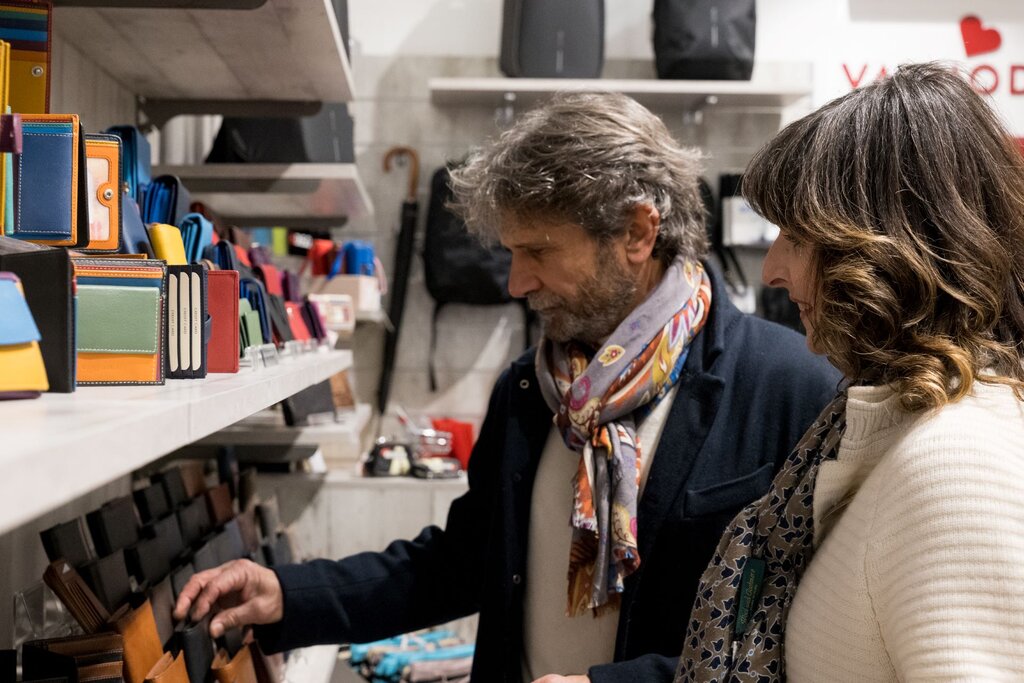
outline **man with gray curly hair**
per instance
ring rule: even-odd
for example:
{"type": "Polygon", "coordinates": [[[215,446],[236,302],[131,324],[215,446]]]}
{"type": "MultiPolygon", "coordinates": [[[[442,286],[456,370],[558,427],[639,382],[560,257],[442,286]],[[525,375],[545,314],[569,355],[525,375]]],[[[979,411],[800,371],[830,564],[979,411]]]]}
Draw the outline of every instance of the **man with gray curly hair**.
{"type": "Polygon", "coordinates": [[[268,624],[256,630],[262,647],[274,650],[321,642],[362,642],[481,613],[471,680],[556,683],[672,681],[696,587],[725,525],[740,508],[765,493],[779,464],[834,392],[839,376],[824,360],[811,355],[800,335],[740,312],[730,303],[720,277],[707,262],[698,152],[680,147],[657,117],[626,96],[605,94],[560,96],[524,116],[495,142],[452,173],[453,207],[483,239],[499,240],[512,252],[509,293],[525,298],[541,319],[544,334],[538,346],[513,363],[498,381],[470,461],[468,492],[452,504],[445,528],[428,527],[413,541],[396,541],[383,552],[267,569],[242,561],[196,575],[180,596],[176,614],[201,619],[216,601],[242,596],[241,604],[222,611],[212,620],[211,632],[245,623],[268,624]]]}

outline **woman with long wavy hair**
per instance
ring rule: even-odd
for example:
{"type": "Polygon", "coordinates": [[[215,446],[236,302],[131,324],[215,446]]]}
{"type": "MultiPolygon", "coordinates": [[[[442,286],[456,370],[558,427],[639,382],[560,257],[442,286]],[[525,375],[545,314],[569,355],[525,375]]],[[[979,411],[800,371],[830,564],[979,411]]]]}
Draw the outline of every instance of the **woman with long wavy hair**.
{"type": "Polygon", "coordinates": [[[934,63],[903,66],[894,75],[841,97],[784,129],[755,156],[743,177],[743,192],[755,210],[782,230],[764,263],[764,284],[784,287],[799,306],[811,349],[825,355],[849,380],[780,470],[769,493],[733,520],[703,578],[691,616],[677,681],[765,681],[1024,680],[1024,181],[1024,157],[991,109],[954,70],[934,63]]]}

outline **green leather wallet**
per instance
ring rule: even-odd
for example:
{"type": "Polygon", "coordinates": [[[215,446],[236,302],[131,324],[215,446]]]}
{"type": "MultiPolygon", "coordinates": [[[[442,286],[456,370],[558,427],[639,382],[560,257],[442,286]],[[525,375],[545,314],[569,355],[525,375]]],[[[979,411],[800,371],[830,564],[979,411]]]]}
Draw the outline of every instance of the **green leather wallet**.
{"type": "Polygon", "coordinates": [[[240,331],[241,349],[243,350],[251,346],[260,346],[263,342],[263,335],[258,311],[252,309],[250,302],[243,297],[239,302],[239,311],[240,331]]]}

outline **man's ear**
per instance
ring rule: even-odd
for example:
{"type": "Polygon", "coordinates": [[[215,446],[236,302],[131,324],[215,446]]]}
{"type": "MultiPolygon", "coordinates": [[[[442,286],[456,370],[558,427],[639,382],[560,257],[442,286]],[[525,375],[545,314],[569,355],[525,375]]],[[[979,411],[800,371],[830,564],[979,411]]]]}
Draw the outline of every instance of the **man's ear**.
{"type": "Polygon", "coordinates": [[[645,262],[651,258],[656,238],[660,229],[660,214],[657,208],[650,204],[641,203],[635,206],[627,235],[626,250],[627,259],[632,263],[637,264],[645,262]]]}

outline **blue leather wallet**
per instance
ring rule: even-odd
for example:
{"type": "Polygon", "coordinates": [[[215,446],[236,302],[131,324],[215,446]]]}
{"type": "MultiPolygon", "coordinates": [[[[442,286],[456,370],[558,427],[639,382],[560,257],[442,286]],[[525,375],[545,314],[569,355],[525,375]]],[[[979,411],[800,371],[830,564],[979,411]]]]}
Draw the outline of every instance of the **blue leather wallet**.
{"type": "Polygon", "coordinates": [[[177,225],[178,219],[186,215],[191,201],[188,191],[177,177],[169,175],[156,177],[143,193],[142,211],[143,219],[146,224],[157,223],[177,225]]]}
{"type": "Polygon", "coordinates": [[[14,164],[14,220],[12,237],[51,245],[80,248],[89,245],[88,197],[86,172],[85,147],[78,116],[74,114],[22,114],[22,154],[18,156],[14,164]]]}
{"type": "Polygon", "coordinates": [[[140,202],[144,190],[151,181],[151,150],[148,140],[135,126],[113,126],[104,132],[118,136],[123,142],[124,181],[127,185],[129,195],[136,203],[140,202]]]}
{"type": "Polygon", "coordinates": [[[190,213],[181,218],[179,225],[185,248],[186,257],[190,263],[195,263],[202,259],[204,251],[212,242],[213,224],[209,220],[199,213],[190,213]]]}
{"type": "Polygon", "coordinates": [[[268,309],[268,296],[262,283],[254,278],[242,277],[240,281],[240,296],[248,300],[253,310],[258,311],[264,345],[271,343],[273,338],[268,309]]]}

